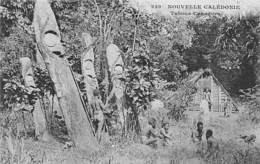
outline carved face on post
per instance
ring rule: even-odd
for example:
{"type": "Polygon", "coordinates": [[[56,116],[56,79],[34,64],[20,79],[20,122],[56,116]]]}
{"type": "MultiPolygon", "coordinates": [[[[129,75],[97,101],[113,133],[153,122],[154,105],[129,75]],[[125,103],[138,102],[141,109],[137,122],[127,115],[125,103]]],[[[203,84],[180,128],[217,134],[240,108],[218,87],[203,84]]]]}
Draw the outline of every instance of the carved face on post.
{"type": "Polygon", "coordinates": [[[123,61],[121,55],[120,50],[115,44],[111,44],[107,47],[106,54],[107,52],[107,57],[110,73],[111,71],[111,78],[113,85],[114,88],[116,93],[116,97],[118,98],[122,98],[124,93],[124,82],[119,78],[122,78],[124,74],[123,63],[123,61]]]}
{"type": "Polygon", "coordinates": [[[123,69],[123,64],[124,66],[123,61],[121,56],[120,49],[114,44],[110,44],[107,48],[107,52],[106,50],[108,62],[109,68],[110,71],[112,76],[117,76],[115,77],[119,76],[119,77],[123,75],[124,70],[123,69]]]}
{"type": "Polygon", "coordinates": [[[114,69],[114,74],[117,76],[122,76],[123,72],[123,68],[122,65],[116,65],[114,69]]]}
{"type": "Polygon", "coordinates": [[[83,61],[84,65],[83,63],[84,75],[85,81],[88,83],[86,84],[92,87],[95,88],[97,87],[96,83],[97,84],[96,74],[95,76],[93,61],[89,59],[87,59],[83,61]]]}
{"type": "Polygon", "coordinates": [[[97,88],[97,81],[94,66],[94,55],[93,48],[88,46],[91,46],[92,42],[92,38],[89,33],[83,33],[82,35],[83,39],[83,43],[84,42],[87,49],[82,55],[82,69],[86,85],[91,87],[92,88],[97,88]]]}
{"type": "Polygon", "coordinates": [[[29,58],[25,57],[24,58],[20,58],[20,62],[22,67],[22,75],[24,79],[27,86],[30,87],[35,87],[35,83],[33,77],[33,71],[31,65],[31,60],[29,58]]]}
{"type": "Polygon", "coordinates": [[[32,69],[30,68],[27,73],[25,77],[25,81],[27,81],[29,87],[30,86],[34,86],[35,85],[34,82],[32,73],[32,69]]]}
{"type": "Polygon", "coordinates": [[[54,31],[49,31],[45,32],[43,39],[43,42],[48,49],[53,53],[56,55],[60,56],[61,57],[64,53],[64,47],[62,45],[60,40],[61,40],[58,34],[54,31]]]}
{"type": "MultiPolygon", "coordinates": [[[[61,43],[61,37],[59,29],[53,12],[48,1],[49,0],[37,0],[35,4],[34,19],[34,23],[33,21],[36,37],[36,42],[39,43],[43,43],[44,47],[48,49],[53,54],[60,56],[64,55],[64,48],[61,43]]],[[[49,54],[44,54],[47,55],[49,54]]]]}

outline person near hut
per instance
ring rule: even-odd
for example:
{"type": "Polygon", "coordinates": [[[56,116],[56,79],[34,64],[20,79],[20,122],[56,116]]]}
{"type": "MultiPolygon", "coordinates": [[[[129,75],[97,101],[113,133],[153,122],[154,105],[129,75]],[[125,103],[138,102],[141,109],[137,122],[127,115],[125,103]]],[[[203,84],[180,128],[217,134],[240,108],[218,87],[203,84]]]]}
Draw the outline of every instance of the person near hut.
{"type": "Polygon", "coordinates": [[[225,98],[224,103],[223,110],[224,108],[224,117],[229,117],[230,115],[230,111],[229,102],[230,102],[228,98],[225,98]]]}
{"type": "Polygon", "coordinates": [[[211,98],[211,93],[210,89],[206,89],[206,94],[205,92],[206,98],[207,102],[208,100],[209,111],[211,111],[211,105],[212,107],[211,98]]]}
{"type": "Polygon", "coordinates": [[[201,99],[200,106],[200,113],[201,117],[203,117],[204,122],[206,125],[209,121],[209,104],[206,98],[206,94],[207,93],[203,92],[202,101],[201,99]]]}

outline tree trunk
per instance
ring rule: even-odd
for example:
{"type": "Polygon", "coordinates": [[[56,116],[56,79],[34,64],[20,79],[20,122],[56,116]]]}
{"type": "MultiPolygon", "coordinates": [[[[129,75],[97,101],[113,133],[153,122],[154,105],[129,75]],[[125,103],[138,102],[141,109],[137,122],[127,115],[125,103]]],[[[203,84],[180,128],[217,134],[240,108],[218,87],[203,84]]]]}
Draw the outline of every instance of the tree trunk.
{"type": "MultiPolygon", "coordinates": [[[[43,140],[47,141],[49,136],[48,134],[46,120],[43,109],[41,106],[40,100],[38,99],[37,99],[34,105],[33,115],[33,119],[35,124],[35,130],[36,136],[43,140]],[[43,138],[44,135],[47,138],[43,138]]],[[[28,57],[22,57],[24,58],[20,58],[21,67],[22,71],[22,75],[25,82],[25,86],[29,88],[35,87],[35,83],[33,77],[33,72],[32,68],[31,61],[28,57]]]]}
{"type": "Polygon", "coordinates": [[[42,57],[49,72],[51,78],[54,84],[57,95],[60,108],[64,116],[65,121],[68,132],[70,136],[76,147],[87,150],[98,150],[98,145],[97,141],[94,136],[91,128],[90,123],[85,112],[82,100],[70,67],[66,61],[62,57],[64,54],[63,46],[61,44],[61,38],[60,34],[54,14],[47,0],[37,0],[35,5],[34,18],[34,25],[36,37],[37,45],[42,57]]]}

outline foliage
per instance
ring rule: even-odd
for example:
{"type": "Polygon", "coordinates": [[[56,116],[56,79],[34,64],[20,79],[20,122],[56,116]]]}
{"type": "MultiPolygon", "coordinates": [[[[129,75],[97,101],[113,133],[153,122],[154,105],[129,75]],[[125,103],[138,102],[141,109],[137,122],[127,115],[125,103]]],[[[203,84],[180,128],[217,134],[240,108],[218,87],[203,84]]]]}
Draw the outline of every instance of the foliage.
{"type": "Polygon", "coordinates": [[[254,86],[256,78],[255,71],[256,51],[257,45],[256,28],[258,20],[257,16],[248,16],[240,18],[234,17],[229,18],[225,17],[212,17],[189,21],[188,26],[194,29],[195,33],[192,42],[193,43],[191,47],[183,51],[184,62],[188,67],[188,72],[204,68],[210,67],[216,76],[221,82],[227,90],[233,94],[237,94],[239,89],[245,89],[254,86]]]}
{"type": "Polygon", "coordinates": [[[11,1],[7,0],[2,0],[0,3],[0,18],[1,22],[5,22],[0,26],[1,30],[1,32],[0,36],[2,37],[9,36],[13,31],[13,26],[15,26],[27,33],[32,34],[32,27],[30,26],[32,21],[33,16],[34,0],[24,0],[26,1],[19,0],[15,0],[11,1]]]}
{"type": "Polygon", "coordinates": [[[258,104],[256,100],[257,96],[257,92],[256,87],[252,87],[252,88],[245,89],[241,89],[240,92],[240,98],[243,103],[248,109],[245,111],[250,120],[251,121],[255,123],[259,123],[260,122],[260,118],[259,116],[260,110],[259,110],[260,105],[258,104]]]}
{"type": "Polygon", "coordinates": [[[138,128],[138,115],[144,110],[148,109],[148,106],[151,100],[154,95],[154,85],[153,83],[156,78],[155,71],[156,71],[153,67],[153,63],[151,62],[147,51],[146,52],[145,50],[141,52],[135,51],[130,55],[132,55],[131,64],[127,69],[126,72],[126,103],[130,108],[129,115],[132,119],[130,120],[129,124],[132,124],[132,121],[135,122],[134,125],[135,128],[138,128]]]}
{"type": "Polygon", "coordinates": [[[40,94],[39,92],[39,96],[44,97],[45,94],[46,96],[46,93],[51,93],[49,94],[54,95],[56,93],[54,87],[54,85],[46,69],[42,69],[42,68],[36,65],[35,67],[34,65],[34,76],[36,87],[39,88],[40,94]]]}
{"type": "Polygon", "coordinates": [[[127,8],[124,12],[124,17],[121,18],[118,24],[119,30],[115,33],[114,42],[126,53],[124,57],[126,65],[130,64],[128,63],[130,56],[126,52],[133,50],[139,50],[141,45],[141,47],[144,46],[150,51],[148,55],[153,63],[157,63],[155,67],[159,69],[158,76],[166,80],[171,81],[176,81],[186,69],[183,64],[183,60],[181,55],[179,52],[183,49],[191,46],[191,39],[193,35],[193,30],[188,29],[185,21],[181,20],[175,20],[175,19],[158,15],[147,14],[132,8],[127,8]]]}
{"type": "Polygon", "coordinates": [[[33,110],[33,106],[35,103],[36,98],[37,100],[37,95],[39,91],[38,89],[33,88],[27,88],[23,85],[22,84],[15,81],[8,81],[7,79],[3,81],[5,82],[3,90],[4,90],[4,105],[5,109],[17,111],[20,110],[32,111],[33,110]]]}
{"type": "Polygon", "coordinates": [[[24,86],[24,83],[21,75],[19,59],[21,57],[33,57],[35,51],[34,42],[30,35],[25,32],[19,28],[13,26],[13,33],[6,37],[0,42],[0,51],[3,52],[2,67],[3,76],[4,84],[3,82],[4,90],[4,106],[6,110],[12,110],[18,104],[22,104],[33,105],[35,100],[38,93],[38,89],[29,89],[24,86]]]}
{"type": "Polygon", "coordinates": [[[160,31],[155,38],[151,41],[150,46],[153,61],[157,63],[157,67],[155,67],[159,69],[158,75],[163,79],[169,82],[173,81],[176,82],[182,78],[185,74],[187,70],[187,67],[184,60],[182,52],[186,49],[192,47],[192,39],[195,33],[193,29],[189,29],[187,22],[181,19],[177,20],[170,18],[161,18],[161,22],[162,26],[160,27],[160,31]]]}
{"type": "Polygon", "coordinates": [[[188,27],[194,30],[194,34],[192,38],[192,46],[188,48],[183,51],[184,63],[188,66],[188,70],[189,72],[198,70],[201,68],[205,68],[209,66],[211,54],[215,52],[215,49],[214,44],[219,32],[218,28],[222,21],[221,17],[216,17],[200,18],[198,17],[197,19],[188,21],[188,27]]]}
{"type": "MultiPolygon", "coordinates": [[[[126,92],[128,97],[129,95],[129,100],[136,110],[145,108],[151,100],[153,95],[153,88],[154,86],[153,81],[154,81],[156,77],[155,72],[156,71],[153,67],[153,65],[149,58],[149,57],[146,52],[139,52],[133,51],[133,56],[131,61],[132,65],[127,68],[126,75],[126,92]]],[[[140,114],[140,111],[136,112],[140,114]]]]}
{"type": "Polygon", "coordinates": [[[221,51],[218,56],[216,62],[218,62],[220,67],[226,69],[232,70],[237,69],[239,70],[237,74],[238,74],[237,89],[245,89],[254,86],[256,81],[256,70],[255,66],[257,59],[257,53],[258,39],[256,31],[259,21],[257,16],[251,16],[253,15],[240,18],[233,18],[222,23],[219,28],[220,33],[216,40],[215,44],[217,49],[221,51]]]}
{"type": "Polygon", "coordinates": [[[178,85],[177,90],[173,91],[175,92],[165,89],[161,90],[159,93],[160,96],[165,103],[165,108],[168,109],[169,113],[168,114],[169,117],[174,119],[178,121],[179,120],[180,120],[184,117],[184,113],[188,108],[188,106],[190,102],[192,99],[193,94],[196,92],[196,89],[194,85],[189,83],[183,82],[185,83],[180,84],[176,84],[178,85]]]}

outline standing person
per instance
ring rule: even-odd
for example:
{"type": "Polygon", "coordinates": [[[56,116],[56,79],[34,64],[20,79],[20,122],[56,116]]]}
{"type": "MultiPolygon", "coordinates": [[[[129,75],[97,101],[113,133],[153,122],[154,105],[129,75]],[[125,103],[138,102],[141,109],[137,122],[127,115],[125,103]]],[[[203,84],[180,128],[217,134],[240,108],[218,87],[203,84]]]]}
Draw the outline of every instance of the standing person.
{"type": "Polygon", "coordinates": [[[94,97],[94,102],[91,106],[92,110],[92,116],[93,122],[95,129],[95,133],[97,137],[98,141],[102,140],[101,139],[101,133],[104,122],[104,116],[103,112],[105,111],[105,107],[102,101],[101,102],[100,93],[98,89],[95,89],[93,93],[94,97]]]}
{"type": "Polygon", "coordinates": [[[207,89],[206,92],[206,100],[208,101],[209,111],[211,111],[211,105],[212,107],[211,98],[211,93],[210,89],[207,89]]]}
{"type": "Polygon", "coordinates": [[[207,124],[209,120],[209,104],[207,100],[206,99],[206,94],[204,91],[203,94],[202,99],[200,105],[201,114],[203,118],[205,124],[207,124]]]}
{"type": "Polygon", "coordinates": [[[224,110],[224,117],[229,117],[230,116],[229,107],[229,99],[227,98],[225,98],[224,103],[224,108],[223,106],[224,110]]]}

